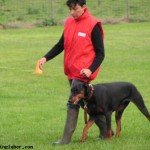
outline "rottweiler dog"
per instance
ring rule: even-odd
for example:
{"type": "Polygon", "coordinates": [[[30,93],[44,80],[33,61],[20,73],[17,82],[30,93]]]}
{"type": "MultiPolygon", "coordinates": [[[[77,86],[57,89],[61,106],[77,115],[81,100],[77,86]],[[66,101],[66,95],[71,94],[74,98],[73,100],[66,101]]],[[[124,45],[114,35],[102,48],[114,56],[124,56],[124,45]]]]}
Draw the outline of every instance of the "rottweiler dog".
{"type": "Polygon", "coordinates": [[[87,111],[89,115],[89,119],[84,128],[81,140],[83,142],[86,140],[88,129],[92,126],[95,121],[95,117],[101,114],[102,114],[106,117],[107,133],[106,137],[109,141],[110,140],[112,136],[111,123],[111,116],[113,111],[115,111],[115,117],[117,126],[116,131],[115,137],[118,138],[120,134],[121,130],[121,118],[124,110],[128,105],[132,101],[149,121],[150,121],[150,115],[144,103],[144,101],[140,93],[137,89],[132,83],[126,82],[113,82],[111,83],[105,83],[93,85],[89,84],[83,83],[76,85],[71,88],[72,98],[72,102],[75,104],[80,103],[78,102],[84,101],[86,104],[87,111]]]}

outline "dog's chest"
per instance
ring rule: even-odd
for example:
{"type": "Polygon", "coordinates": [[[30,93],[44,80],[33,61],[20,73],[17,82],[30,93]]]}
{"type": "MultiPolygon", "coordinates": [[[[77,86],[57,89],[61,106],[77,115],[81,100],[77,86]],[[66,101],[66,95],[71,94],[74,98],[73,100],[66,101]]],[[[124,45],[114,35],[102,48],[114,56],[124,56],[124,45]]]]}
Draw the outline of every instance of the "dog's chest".
{"type": "Polygon", "coordinates": [[[103,114],[104,112],[103,108],[102,107],[97,105],[97,104],[93,102],[92,104],[91,102],[87,104],[88,112],[88,113],[92,115],[103,114]]]}

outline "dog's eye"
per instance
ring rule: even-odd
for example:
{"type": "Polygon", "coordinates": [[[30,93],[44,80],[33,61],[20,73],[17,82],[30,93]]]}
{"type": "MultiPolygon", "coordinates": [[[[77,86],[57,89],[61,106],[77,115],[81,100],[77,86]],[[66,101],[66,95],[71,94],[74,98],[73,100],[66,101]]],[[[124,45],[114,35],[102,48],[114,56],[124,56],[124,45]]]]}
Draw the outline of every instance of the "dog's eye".
{"type": "Polygon", "coordinates": [[[82,100],[84,98],[82,97],[78,97],[78,99],[82,100]]]}
{"type": "Polygon", "coordinates": [[[80,95],[78,98],[79,99],[81,99],[79,100],[83,99],[80,95]]]}

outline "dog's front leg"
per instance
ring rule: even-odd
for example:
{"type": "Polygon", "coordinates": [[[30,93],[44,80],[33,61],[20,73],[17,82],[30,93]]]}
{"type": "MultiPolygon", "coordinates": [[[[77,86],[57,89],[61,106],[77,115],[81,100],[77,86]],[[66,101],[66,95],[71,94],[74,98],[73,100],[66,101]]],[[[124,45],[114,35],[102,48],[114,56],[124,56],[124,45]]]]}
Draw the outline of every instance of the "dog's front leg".
{"type": "Polygon", "coordinates": [[[81,142],[84,142],[85,141],[87,137],[88,129],[94,124],[95,120],[96,119],[91,119],[93,120],[89,120],[85,126],[83,130],[82,137],[81,138],[81,142]]]}
{"type": "Polygon", "coordinates": [[[112,136],[111,122],[111,116],[112,112],[108,112],[104,115],[106,116],[106,120],[107,130],[107,139],[110,140],[112,136]]]}

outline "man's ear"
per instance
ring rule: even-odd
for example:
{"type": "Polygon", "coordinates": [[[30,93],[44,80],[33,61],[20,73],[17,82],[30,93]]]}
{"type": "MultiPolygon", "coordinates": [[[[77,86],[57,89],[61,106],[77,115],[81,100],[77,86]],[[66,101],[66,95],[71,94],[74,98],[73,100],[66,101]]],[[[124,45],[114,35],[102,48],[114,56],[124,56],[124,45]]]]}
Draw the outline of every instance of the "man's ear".
{"type": "Polygon", "coordinates": [[[88,8],[87,7],[85,4],[81,7],[84,9],[88,8]]]}

